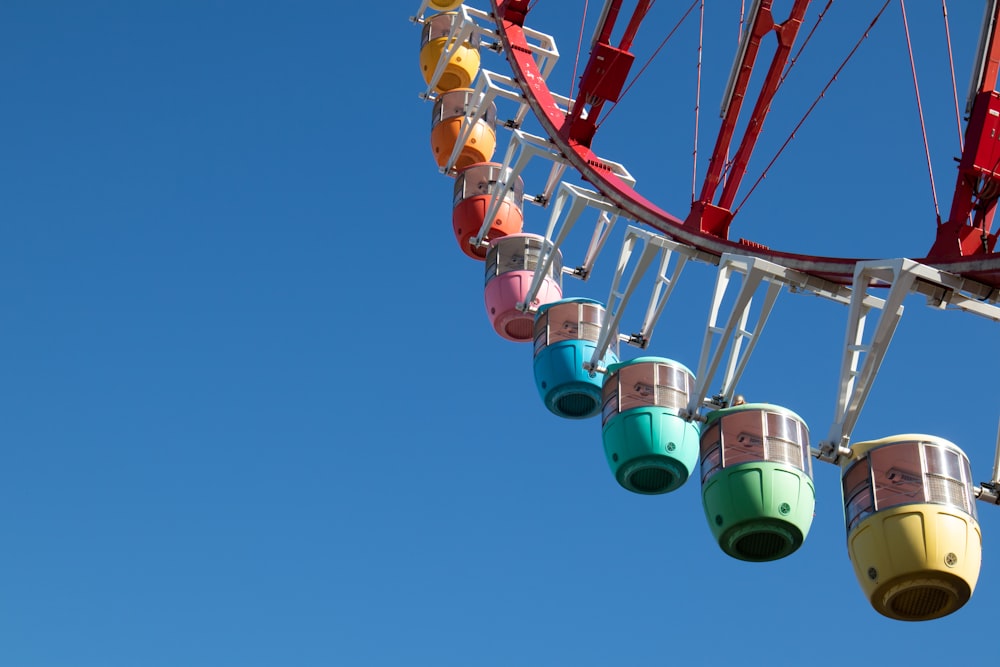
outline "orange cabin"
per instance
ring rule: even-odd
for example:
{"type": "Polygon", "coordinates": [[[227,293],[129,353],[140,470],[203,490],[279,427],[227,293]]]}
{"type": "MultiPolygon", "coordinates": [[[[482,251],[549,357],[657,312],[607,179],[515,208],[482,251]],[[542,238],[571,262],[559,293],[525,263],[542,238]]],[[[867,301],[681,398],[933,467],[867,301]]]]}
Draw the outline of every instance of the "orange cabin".
{"type": "Polygon", "coordinates": [[[496,148],[496,106],[492,102],[482,115],[468,131],[463,132],[467,107],[471,112],[475,107],[475,92],[471,89],[463,88],[442,93],[435,102],[432,114],[431,145],[435,160],[440,168],[452,167],[456,169],[462,169],[476,163],[491,161],[496,148]],[[462,142],[453,165],[449,165],[449,161],[458,141],[462,142]]]}

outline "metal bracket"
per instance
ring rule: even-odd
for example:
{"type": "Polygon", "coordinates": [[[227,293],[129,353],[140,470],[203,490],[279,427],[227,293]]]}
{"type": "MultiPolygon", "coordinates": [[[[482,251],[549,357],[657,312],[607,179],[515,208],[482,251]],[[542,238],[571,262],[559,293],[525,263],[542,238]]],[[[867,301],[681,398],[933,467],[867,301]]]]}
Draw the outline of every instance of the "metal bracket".
{"type": "MultiPolygon", "coordinates": [[[[476,124],[483,116],[490,105],[498,98],[510,101],[517,105],[514,114],[507,120],[502,122],[503,126],[513,130],[520,127],[527,115],[529,107],[525,98],[518,87],[516,80],[511,77],[483,69],[480,72],[471,98],[474,102],[467,109],[454,146],[445,166],[440,168],[441,173],[451,173],[464,145],[474,130],[476,124]]],[[[573,100],[557,95],[553,95],[554,100],[568,108],[573,104],[573,100]]]]}
{"type": "Polygon", "coordinates": [[[500,172],[501,179],[493,190],[479,234],[470,242],[474,245],[481,246],[503,201],[532,157],[542,157],[552,161],[553,165],[548,178],[543,196],[549,197],[562,176],[568,164],[548,140],[515,129],[512,135],[500,172]]]}
{"type": "MultiPolygon", "coordinates": [[[[449,35],[450,40],[455,35],[455,42],[448,41],[447,55],[440,59],[427,90],[420,96],[425,99],[434,99],[434,87],[443,72],[444,65],[460,44],[474,32],[490,41],[484,42],[485,48],[496,51],[503,50],[499,40],[494,16],[489,12],[473,8],[463,4],[454,10],[456,14],[449,35]],[[461,32],[466,24],[471,26],[468,33],[461,32]],[[457,39],[459,34],[465,35],[461,39],[457,39]]],[[[559,59],[559,53],[553,37],[549,35],[524,26],[522,30],[526,40],[528,49],[536,59],[536,63],[543,79],[547,79],[559,59]]],[[[411,22],[422,24],[426,21],[425,12],[429,7],[428,0],[423,0],[416,14],[410,17],[411,22]]]]}
{"type": "MultiPolygon", "coordinates": [[[[465,42],[470,39],[474,32],[483,33],[472,17],[473,14],[483,14],[477,10],[473,10],[465,5],[461,5],[452,17],[445,47],[428,82],[427,88],[419,96],[424,99],[434,99],[435,95],[435,88],[445,69],[447,63],[450,59],[465,42]]],[[[423,11],[427,6],[425,1],[418,14],[413,20],[419,23],[423,23],[423,11]]]]}
{"type": "Polygon", "coordinates": [[[584,366],[587,370],[600,371],[599,362],[612,342],[613,332],[618,332],[624,308],[630,300],[643,277],[659,254],[660,262],[652,292],[640,330],[630,335],[619,335],[620,340],[645,350],[648,345],[654,328],[688,260],[692,259],[708,263],[715,263],[715,257],[691,247],[669,239],[664,236],[630,225],[626,232],[607,303],[607,315],[601,329],[593,356],[584,366]],[[642,244],[642,249],[623,290],[621,284],[638,245],[642,244]],[[676,252],[672,274],[668,276],[668,269],[676,252]]]}
{"type": "Polygon", "coordinates": [[[708,395],[708,389],[723,359],[727,342],[731,341],[721,388],[708,404],[713,407],[724,407],[729,405],[738,382],[754,349],[780,290],[790,270],[760,258],[725,253],[720,257],[718,273],[698,366],[695,383],[686,411],[689,418],[696,418],[708,395]],[[737,296],[724,326],[718,326],[721,307],[733,273],[741,274],[743,278],[737,296]],[[769,283],[763,302],[752,327],[748,327],[753,297],[763,281],[769,283]]]}
{"type": "Polygon", "coordinates": [[[987,286],[905,258],[859,262],[855,269],[834,420],[826,440],[820,446],[822,460],[834,461],[849,444],[850,438],[902,315],[904,298],[911,293],[924,295],[931,306],[941,308],[950,306],[1000,322],[1000,308],[988,300],[992,290],[987,286]],[[869,343],[863,342],[867,316],[872,307],[883,310],[869,343]],[[873,297],[868,291],[871,286],[888,286],[889,292],[884,300],[873,297]]]}

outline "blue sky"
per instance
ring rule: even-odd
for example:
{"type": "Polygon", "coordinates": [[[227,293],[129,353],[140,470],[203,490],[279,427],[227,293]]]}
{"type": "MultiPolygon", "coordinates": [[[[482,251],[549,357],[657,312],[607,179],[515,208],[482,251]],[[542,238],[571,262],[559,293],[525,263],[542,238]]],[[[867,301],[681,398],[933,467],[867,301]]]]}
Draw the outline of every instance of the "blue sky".
{"type": "MultiPolygon", "coordinates": [[[[3,524],[0,664],[16,666],[217,665],[606,665],[630,662],[832,664],[858,659],[926,664],[992,654],[992,600],[999,588],[995,508],[979,504],[985,555],[976,595],[959,613],[933,623],[904,624],[879,617],[861,595],[846,555],[838,469],[816,463],[817,515],[803,548],[782,562],[751,564],[729,559],[712,543],[695,479],[667,496],[639,497],[620,489],[606,468],[597,421],[563,421],[547,413],[533,388],[530,348],[492,335],[482,305],[482,266],[461,255],[450,232],[451,180],[436,171],[428,145],[430,105],[421,101],[414,6],[299,2],[110,2],[8,2],[1,13],[0,191],[3,365],[0,488],[3,524]]],[[[932,241],[934,219],[899,15],[896,3],[741,213],[733,234],[796,251],[877,257],[922,256],[932,241]]],[[[854,436],[857,440],[918,431],[949,438],[968,452],[976,479],[989,478],[997,423],[995,325],[967,314],[931,311],[913,297],[854,436]]],[[[601,127],[595,149],[626,164],[652,199],[683,215],[690,200],[693,57],[689,23],[601,127]]],[[[783,404],[804,417],[818,442],[832,419],[847,308],[812,297],[782,294],[740,388],[750,399],[783,404]]],[[[836,5],[780,95],[749,173],[754,179],[870,20],[875,8],[836,5]]],[[[941,206],[947,211],[958,149],[938,5],[909,8],[941,206]]],[[[649,352],[696,366],[715,272],[697,265],[685,275],[658,326],[649,352]]],[[[569,86],[581,12],[543,0],[530,24],[556,36],[563,56],[552,78],[569,86]]],[[[736,34],[724,46],[705,51],[702,169],[736,34]]],[[[964,99],[981,6],[950,6],[960,96],[964,99]]],[[[613,238],[589,283],[564,282],[566,295],[606,298],[617,249],[613,238]]],[[[642,62],[680,13],[658,5],[637,46],[642,62]]],[[[525,229],[543,231],[549,212],[529,205],[525,229]]],[[[484,66],[502,71],[502,59],[486,53],[484,66]]],[[[635,328],[643,313],[632,307],[625,326],[635,328]]],[[[566,250],[580,252],[587,239],[577,235],[566,250]]]]}

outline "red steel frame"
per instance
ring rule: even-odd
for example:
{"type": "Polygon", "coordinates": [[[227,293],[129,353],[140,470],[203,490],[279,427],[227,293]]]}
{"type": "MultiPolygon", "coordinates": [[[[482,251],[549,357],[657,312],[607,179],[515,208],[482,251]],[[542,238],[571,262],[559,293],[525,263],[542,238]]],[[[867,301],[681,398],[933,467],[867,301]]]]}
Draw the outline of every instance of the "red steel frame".
{"type": "MultiPolygon", "coordinates": [[[[582,77],[576,103],[568,114],[558,107],[532,56],[522,28],[529,9],[529,0],[491,0],[500,38],[511,67],[535,115],[550,139],[582,177],[628,216],[682,242],[715,255],[732,252],[758,257],[843,284],[850,284],[857,259],[780,252],[749,241],[734,242],[727,237],[733,214],[730,210],[810,0],[795,0],[787,20],[777,23],[771,15],[772,0],[762,0],[760,10],[748,30],[748,42],[737,71],[732,97],[722,123],[700,195],[684,220],[661,209],[618,178],[590,148],[596,129],[596,120],[605,101],[617,101],[634,58],[628,49],[652,2],[639,0],[620,44],[616,48],[608,42],[623,0],[613,0],[582,77]],[[726,160],[762,40],[773,31],[779,40],[750,118],[732,162],[726,160]],[[591,108],[585,119],[582,112],[588,103],[591,108]],[[716,201],[714,197],[721,183],[723,191],[716,201]]],[[[1000,130],[1000,96],[994,89],[1000,68],[1000,16],[995,16],[981,86],[971,112],[950,218],[938,226],[937,238],[927,257],[916,260],[1000,288],[1000,254],[992,253],[998,235],[990,232],[995,205],[1000,194],[1000,130]]]]}

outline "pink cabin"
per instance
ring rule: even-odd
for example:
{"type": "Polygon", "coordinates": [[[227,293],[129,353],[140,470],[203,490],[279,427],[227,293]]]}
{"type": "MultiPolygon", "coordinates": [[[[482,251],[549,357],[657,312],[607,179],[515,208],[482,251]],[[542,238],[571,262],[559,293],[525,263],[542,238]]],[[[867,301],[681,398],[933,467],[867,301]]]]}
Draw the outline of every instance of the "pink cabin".
{"type": "Polygon", "coordinates": [[[537,267],[541,258],[544,240],[542,236],[524,233],[503,236],[491,241],[486,254],[484,298],[487,312],[494,329],[502,337],[515,342],[528,342],[533,339],[534,325],[534,311],[538,306],[562,299],[561,277],[562,273],[562,255],[556,248],[553,259],[540,284],[537,294],[530,304],[530,311],[524,312],[518,309],[518,303],[525,303],[537,267]]]}
{"type": "MultiPolygon", "coordinates": [[[[470,165],[457,173],[454,188],[452,223],[455,236],[462,251],[471,258],[481,260],[486,257],[486,248],[474,246],[470,243],[478,234],[484,222],[493,194],[499,186],[498,182],[503,166],[497,163],[488,162],[470,165]]],[[[518,177],[500,203],[485,237],[486,241],[523,231],[523,180],[518,177]]]]}

